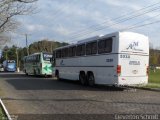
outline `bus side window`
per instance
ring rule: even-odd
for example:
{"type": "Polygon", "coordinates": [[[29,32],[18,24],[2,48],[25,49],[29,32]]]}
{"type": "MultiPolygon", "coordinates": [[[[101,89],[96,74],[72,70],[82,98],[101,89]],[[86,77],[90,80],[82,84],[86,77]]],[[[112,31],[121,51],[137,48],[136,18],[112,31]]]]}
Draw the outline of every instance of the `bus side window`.
{"type": "Polygon", "coordinates": [[[61,58],[61,50],[57,50],[56,53],[56,58],[61,58]]]}
{"type": "Polygon", "coordinates": [[[98,43],[98,52],[99,54],[104,53],[105,49],[105,40],[100,40],[98,43]]]}
{"type": "Polygon", "coordinates": [[[31,62],[35,61],[34,60],[33,56],[31,56],[31,62]]]}
{"type": "Polygon", "coordinates": [[[75,46],[73,47],[72,48],[72,56],[76,56],[76,46],[75,46]]]}
{"type": "Polygon", "coordinates": [[[81,52],[81,46],[79,46],[81,45],[77,46],[76,53],[77,56],[80,56],[81,52]]]}
{"type": "Polygon", "coordinates": [[[54,59],[56,57],[55,52],[54,50],[53,53],[52,58],[54,59]]]}
{"type": "Polygon", "coordinates": [[[86,55],[90,55],[91,53],[91,51],[92,43],[87,43],[86,46],[86,55]]]}
{"type": "Polygon", "coordinates": [[[106,41],[105,52],[108,53],[112,52],[112,38],[108,38],[106,41]]]}
{"type": "Polygon", "coordinates": [[[56,63],[55,64],[56,60],[55,56],[56,58],[55,53],[57,52],[53,51],[52,58],[50,58],[50,63],[52,63],[52,66],[55,67],[56,63]]]}
{"type": "Polygon", "coordinates": [[[98,53],[100,54],[104,53],[108,53],[112,52],[112,38],[106,38],[108,39],[100,40],[98,43],[98,53]]]}
{"type": "Polygon", "coordinates": [[[74,46],[69,48],[68,49],[68,56],[70,57],[74,57],[76,54],[76,46],[74,46]]]}
{"type": "Polygon", "coordinates": [[[71,57],[72,57],[72,47],[69,47],[68,50],[68,56],[71,57]]]}
{"type": "Polygon", "coordinates": [[[90,54],[97,54],[97,41],[92,43],[92,48],[91,49],[92,53],[90,54]]]}
{"type": "Polygon", "coordinates": [[[30,61],[30,57],[29,55],[27,62],[28,60],[28,64],[30,61]]]}
{"type": "Polygon", "coordinates": [[[36,56],[33,56],[33,62],[36,62],[36,56]]]}
{"type": "Polygon", "coordinates": [[[68,48],[65,48],[64,51],[64,57],[68,57],[68,48]]]}
{"type": "Polygon", "coordinates": [[[65,52],[64,54],[64,49],[62,49],[61,52],[61,56],[63,59],[65,52]]]}
{"type": "Polygon", "coordinates": [[[54,51],[57,52],[55,54],[56,56],[54,57],[58,58],[58,51],[54,51]]]}
{"type": "Polygon", "coordinates": [[[41,55],[36,55],[36,60],[34,61],[39,62],[40,58],[39,60],[40,56],[41,55]]]}
{"type": "Polygon", "coordinates": [[[64,49],[62,49],[61,52],[61,57],[64,58],[68,56],[68,49],[66,48],[64,49]]]}
{"type": "Polygon", "coordinates": [[[97,41],[89,43],[86,44],[86,55],[98,54],[97,53],[97,41]]]}
{"type": "Polygon", "coordinates": [[[78,45],[77,48],[76,54],[77,56],[81,56],[85,55],[85,44],[81,44],[83,45],[78,45]]]}

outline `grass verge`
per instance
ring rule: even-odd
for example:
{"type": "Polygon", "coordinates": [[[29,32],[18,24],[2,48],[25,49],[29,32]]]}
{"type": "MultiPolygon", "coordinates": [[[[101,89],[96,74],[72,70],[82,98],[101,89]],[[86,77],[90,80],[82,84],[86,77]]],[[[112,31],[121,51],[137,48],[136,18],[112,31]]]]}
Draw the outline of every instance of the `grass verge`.
{"type": "Polygon", "coordinates": [[[152,70],[150,70],[149,77],[149,83],[159,83],[160,85],[160,70],[156,70],[155,72],[152,70]]]}
{"type": "Polygon", "coordinates": [[[147,88],[159,88],[160,90],[160,84],[156,83],[149,83],[144,87],[147,88]]]}
{"type": "Polygon", "coordinates": [[[149,75],[149,83],[143,88],[159,88],[160,90],[160,70],[156,70],[155,72],[152,70],[150,70],[149,75]]]}
{"type": "Polygon", "coordinates": [[[7,120],[7,118],[3,110],[1,104],[0,107],[0,119],[3,120],[7,120]]]}

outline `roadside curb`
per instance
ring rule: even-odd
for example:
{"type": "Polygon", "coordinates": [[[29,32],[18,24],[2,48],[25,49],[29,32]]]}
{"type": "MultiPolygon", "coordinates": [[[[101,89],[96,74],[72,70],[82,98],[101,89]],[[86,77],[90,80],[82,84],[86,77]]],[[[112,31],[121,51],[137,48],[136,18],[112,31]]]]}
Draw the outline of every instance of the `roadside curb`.
{"type": "Polygon", "coordinates": [[[159,92],[160,92],[160,89],[158,88],[150,88],[138,87],[133,87],[137,89],[152,91],[159,92]]]}
{"type": "Polygon", "coordinates": [[[3,103],[1,99],[0,100],[0,104],[8,120],[12,120],[12,119],[8,111],[3,103]]]}

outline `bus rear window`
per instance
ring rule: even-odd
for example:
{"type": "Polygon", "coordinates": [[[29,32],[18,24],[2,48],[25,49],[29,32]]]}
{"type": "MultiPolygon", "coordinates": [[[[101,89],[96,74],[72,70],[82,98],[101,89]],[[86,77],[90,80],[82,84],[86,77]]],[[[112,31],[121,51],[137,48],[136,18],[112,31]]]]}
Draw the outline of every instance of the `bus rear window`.
{"type": "Polygon", "coordinates": [[[43,59],[46,61],[50,61],[51,57],[52,59],[52,54],[48,54],[44,53],[43,55],[43,59]]]}
{"type": "Polygon", "coordinates": [[[112,52],[112,38],[108,38],[106,39],[100,40],[98,43],[98,53],[100,54],[104,53],[108,53],[112,52]]]}

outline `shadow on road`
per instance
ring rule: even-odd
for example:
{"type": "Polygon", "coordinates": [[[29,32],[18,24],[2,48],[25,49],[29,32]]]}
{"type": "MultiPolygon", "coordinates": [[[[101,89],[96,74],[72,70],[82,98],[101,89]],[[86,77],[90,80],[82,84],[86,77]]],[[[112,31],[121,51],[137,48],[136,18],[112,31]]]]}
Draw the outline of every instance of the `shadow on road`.
{"type": "Polygon", "coordinates": [[[13,71],[13,73],[11,72],[6,73],[8,72],[3,73],[5,72],[1,72],[0,74],[0,78],[14,78],[27,77],[25,74],[18,73],[14,73],[13,71]]]}
{"type": "Polygon", "coordinates": [[[37,77],[31,76],[27,76],[23,74],[0,74],[0,78],[2,78],[15,88],[17,90],[81,90],[98,91],[121,91],[124,89],[115,87],[107,86],[99,86],[97,85],[93,87],[79,85],[81,84],[78,81],[62,80],[59,81],[52,78],[37,77]]]}
{"type": "Polygon", "coordinates": [[[76,101],[85,102],[87,101],[92,102],[90,101],[95,102],[104,102],[110,104],[121,104],[128,105],[126,104],[132,105],[130,104],[137,105],[158,105],[159,107],[160,103],[144,102],[143,101],[139,102],[126,101],[124,102],[116,100],[111,102],[110,101],[106,101],[102,99],[103,100],[92,99],[94,98],[88,99],[90,98],[84,99],[78,99],[80,98],[74,99],[76,98],[72,99],[74,98],[64,99],[39,99],[41,98],[36,99],[32,98],[34,99],[24,98],[0,98],[3,100],[7,100],[7,101],[11,100],[18,101],[30,101],[35,102],[40,101],[38,102],[48,101],[63,102],[74,102],[74,101],[78,102],[76,101]]]}

